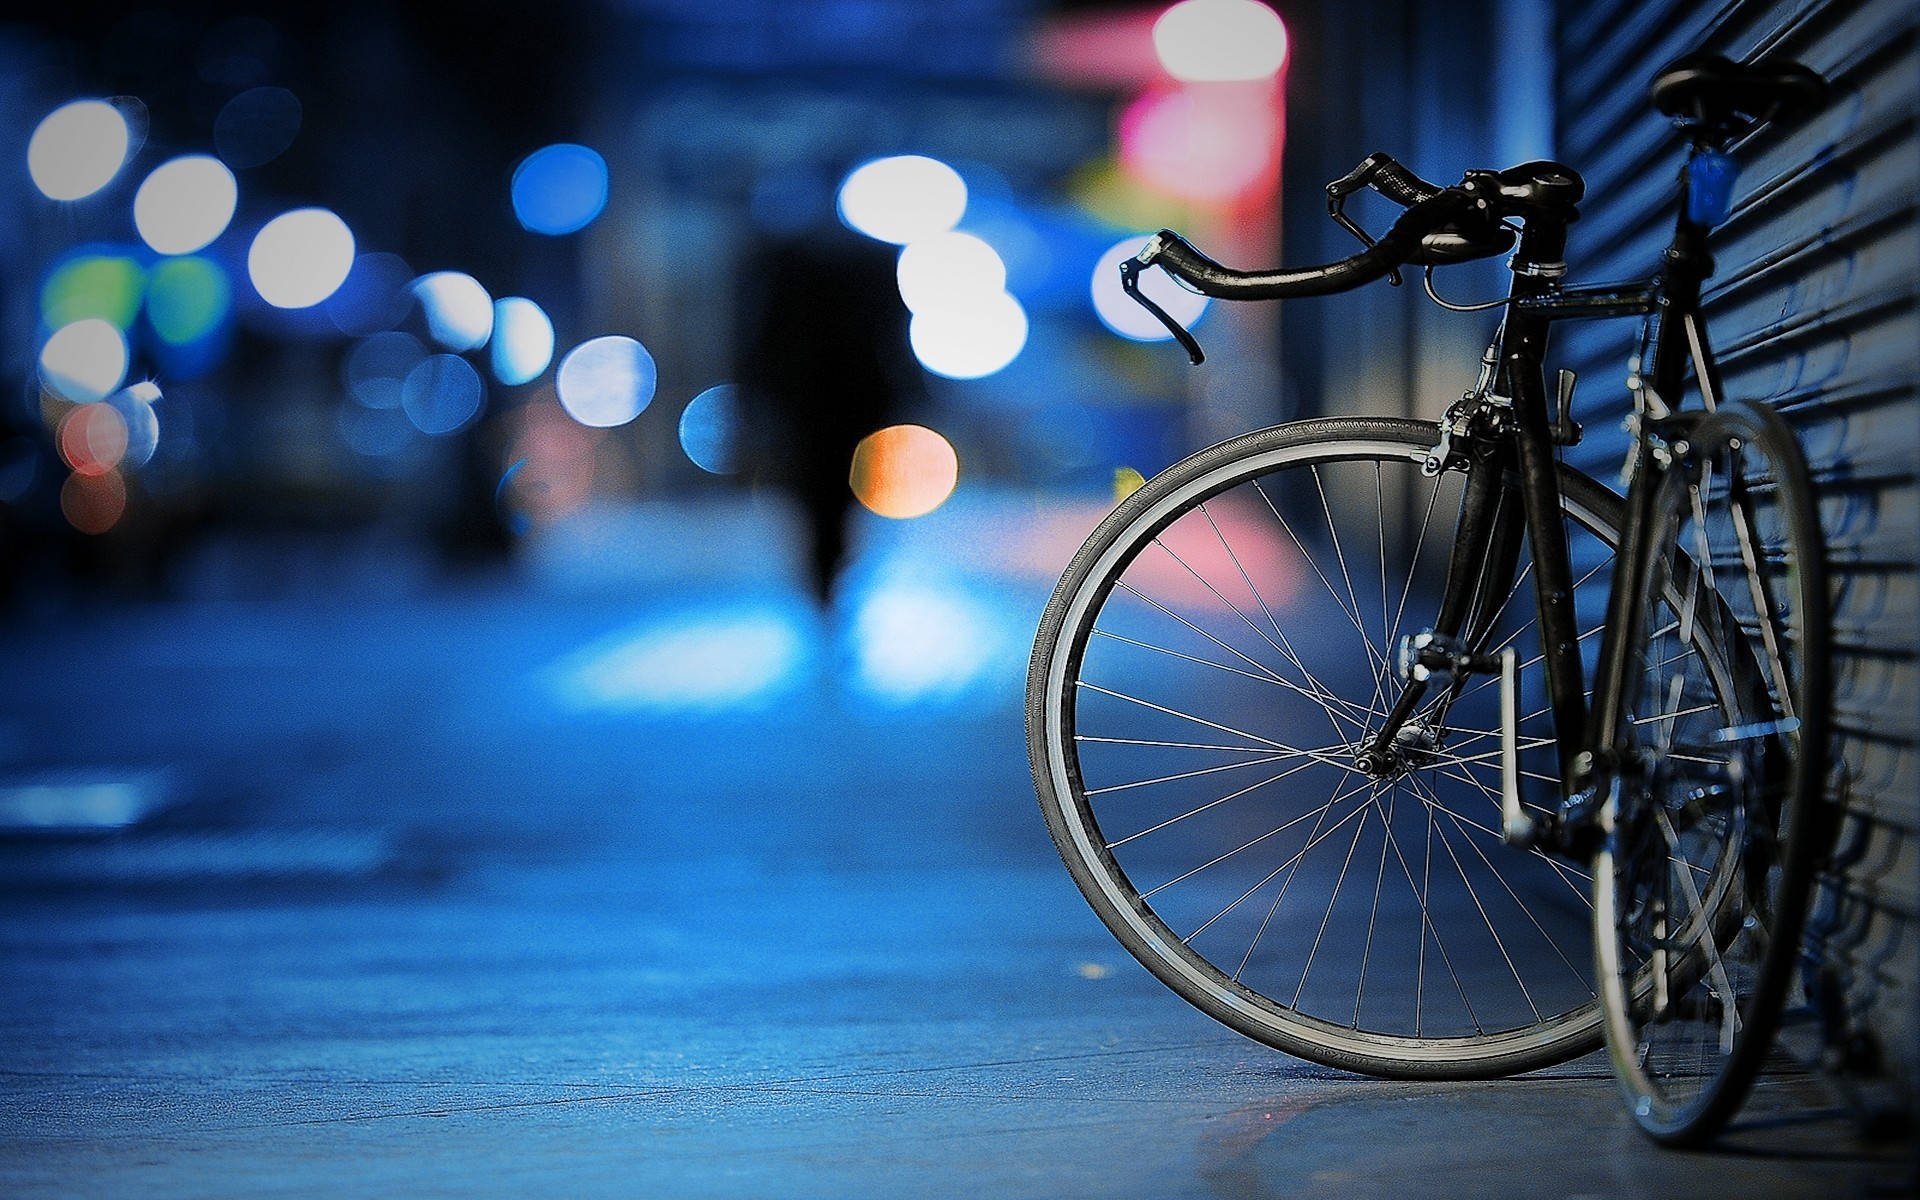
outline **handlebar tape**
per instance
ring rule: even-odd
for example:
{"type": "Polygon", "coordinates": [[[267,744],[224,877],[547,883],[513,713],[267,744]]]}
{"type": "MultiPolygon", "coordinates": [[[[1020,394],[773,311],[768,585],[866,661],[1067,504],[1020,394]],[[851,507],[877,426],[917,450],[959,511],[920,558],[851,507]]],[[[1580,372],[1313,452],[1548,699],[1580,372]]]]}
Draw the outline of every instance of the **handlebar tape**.
{"type": "Polygon", "coordinates": [[[1387,156],[1381,154],[1379,163],[1367,186],[1403,207],[1409,208],[1439,194],[1443,189],[1422,179],[1409,169],[1387,156]]]}

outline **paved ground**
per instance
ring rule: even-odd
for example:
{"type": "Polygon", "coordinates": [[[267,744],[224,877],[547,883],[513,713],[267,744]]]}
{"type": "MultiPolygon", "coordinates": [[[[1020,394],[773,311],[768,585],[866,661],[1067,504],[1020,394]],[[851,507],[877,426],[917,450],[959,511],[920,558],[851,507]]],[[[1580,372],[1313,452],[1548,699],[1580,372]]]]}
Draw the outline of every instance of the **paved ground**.
{"type": "Polygon", "coordinates": [[[1191,1010],[1123,955],[1080,900],[1049,848],[1025,778],[1017,700],[1023,644],[1044,594],[1035,584],[873,562],[839,615],[819,621],[777,579],[663,580],[607,591],[516,575],[442,581],[355,555],[293,558],[244,589],[223,584],[170,604],[39,613],[0,633],[0,815],[0,1146],[0,1193],[10,1196],[439,1194],[848,1197],[855,1196],[1858,1195],[1900,1191],[1905,1147],[1866,1147],[1817,1081],[1777,1078],[1719,1151],[1698,1156],[1659,1151],[1631,1130],[1599,1062],[1487,1085],[1402,1085],[1328,1072],[1242,1041],[1191,1010]]]}

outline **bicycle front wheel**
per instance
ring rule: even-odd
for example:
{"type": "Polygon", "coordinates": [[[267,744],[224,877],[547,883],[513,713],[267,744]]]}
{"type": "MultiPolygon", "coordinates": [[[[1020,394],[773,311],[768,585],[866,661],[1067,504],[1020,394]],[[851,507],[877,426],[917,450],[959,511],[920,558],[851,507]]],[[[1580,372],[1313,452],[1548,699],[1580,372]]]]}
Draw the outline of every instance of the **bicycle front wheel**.
{"type": "Polygon", "coordinates": [[[1805,464],[1789,426],[1773,411],[1738,403],[1703,419],[1662,481],[1642,590],[1639,677],[1625,708],[1619,773],[1601,817],[1607,840],[1596,861],[1595,949],[1610,1052],[1630,1110],[1647,1133],[1668,1144],[1694,1144],[1710,1138],[1739,1106],[1768,1050],[1794,970],[1815,857],[1813,813],[1825,771],[1828,717],[1826,594],[1820,533],[1805,464]]]}
{"type": "MultiPolygon", "coordinates": [[[[1399,736],[1394,770],[1362,772],[1353,757],[1399,695],[1395,643],[1435,618],[1466,475],[1421,473],[1438,431],[1431,423],[1352,417],[1263,429],[1198,453],[1153,479],[1108,515],[1073,561],[1044,613],[1028,677],[1030,764],[1053,839],[1083,893],[1122,944],[1183,998],[1243,1034],[1313,1061],[1384,1076],[1484,1079],[1558,1062],[1598,1045],[1602,1035],[1587,947],[1591,880],[1584,864],[1501,844],[1498,681],[1484,678],[1433,691],[1399,736]]],[[[1522,771],[1544,806],[1556,800],[1557,770],[1526,562],[1475,607],[1494,616],[1477,650],[1517,646],[1523,667],[1522,771]]],[[[1618,498],[1590,479],[1564,467],[1560,475],[1579,596],[1605,588],[1620,518],[1618,498]]]]}

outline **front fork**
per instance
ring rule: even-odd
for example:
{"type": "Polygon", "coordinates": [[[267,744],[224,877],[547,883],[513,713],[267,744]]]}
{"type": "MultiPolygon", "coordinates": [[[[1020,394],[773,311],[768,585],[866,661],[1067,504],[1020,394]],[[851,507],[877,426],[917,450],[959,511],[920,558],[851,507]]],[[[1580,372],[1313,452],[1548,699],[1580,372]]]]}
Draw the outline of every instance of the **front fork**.
{"type": "Polygon", "coordinates": [[[1594,791],[1594,761],[1581,751],[1588,717],[1573,600],[1573,584],[1554,445],[1579,438],[1568,417],[1572,377],[1561,377],[1558,420],[1551,424],[1538,360],[1523,352],[1510,355],[1500,376],[1514,394],[1510,399],[1493,396],[1485,384],[1464,399],[1494,417],[1467,430],[1450,423],[1428,471],[1467,461],[1469,476],[1440,608],[1433,627],[1404,641],[1401,651],[1403,689],[1379,730],[1358,749],[1355,765],[1379,778],[1407,768],[1400,749],[1410,720],[1434,687],[1447,687],[1430,724],[1437,726],[1470,675],[1498,672],[1501,682],[1502,825],[1504,838],[1513,844],[1560,846],[1591,828],[1580,795],[1594,791]],[[1560,812],[1540,820],[1528,815],[1520,804],[1518,658],[1516,649],[1484,650],[1515,588],[1521,534],[1532,547],[1535,603],[1565,796],[1560,812]],[[1451,444],[1453,437],[1465,432],[1465,448],[1451,444]]]}

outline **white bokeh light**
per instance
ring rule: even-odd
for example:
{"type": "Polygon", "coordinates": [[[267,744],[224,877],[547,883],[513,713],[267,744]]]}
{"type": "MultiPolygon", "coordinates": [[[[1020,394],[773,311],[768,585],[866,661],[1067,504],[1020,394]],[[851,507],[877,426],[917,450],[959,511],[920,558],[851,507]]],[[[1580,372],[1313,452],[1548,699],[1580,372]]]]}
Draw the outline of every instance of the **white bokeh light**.
{"type": "Polygon", "coordinates": [[[458,271],[440,271],[423,276],[412,284],[412,291],[421,304],[430,335],[443,346],[454,351],[473,350],[485,345],[493,332],[495,315],[493,299],[484,286],[471,276],[458,271]]]}
{"type": "Polygon", "coordinates": [[[1288,42],[1285,27],[1277,13],[1257,0],[1183,0],[1163,13],[1153,27],[1153,42],[1162,65],[1173,77],[1190,82],[1259,81],[1275,74],[1286,61],[1288,42]]]}
{"type": "Polygon", "coordinates": [[[129,351],[123,332],[110,322],[99,318],[89,318],[69,323],[52,334],[42,348],[39,358],[41,378],[46,387],[62,398],[75,404],[85,404],[101,400],[119,389],[128,367],[129,351]]]}
{"type": "Polygon", "coordinates": [[[494,303],[491,363],[495,377],[502,383],[511,386],[527,383],[540,375],[550,363],[554,348],[555,336],[551,320],[536,302],[523,297],[506,297],[494,303]]]}
{"type": "Polygon", "coordinates": [[[137,191],[134,202],[134,225],[147,245],[160,254],[177,255],[195,252],[210,244],[225,231],[235,211],[238,189],[232,172],[217,159],[199,154],[172,159],[149,174],[137,191]]]}
{"type": "Polygon", "coordinates": [[[1020,303],[1007,293],[999,292],[967,299],[963,302],[936,306],[914,315],[909,328],[909,342],[918,361],[929,371],[953,379],[975,379],[994,374],[1011,363],[1025,346],[1029,330],[1028,318],[1020,303]]]}
{"type": "Polygon", "coordinates": [[[651,354],[633,338],[615,335],[595,338],[579,345],[565,356],[556,374],[556,389],[561,405],[570,416],[583,425],[602,428],[620,426],[632,420],[651,403],[657,384],[657,369],[651,354]]]}
{"type": "Polygon", "coordinates": [[[968,189],[956,170],[938,160],[918,155],[902,155],[872,160],[853,170],[839,188],[838,201],[839,213],[847,225],[859,232],[885,242],[904,244],[954,228],[964,214],[968,189]]]}
{"type": "MultiPolygon", "coordinates": [[[[1150,238],[1148,234],[1140,234],[1117,243],[1102,256],[1091,277],[1091,298],[1096,312],[1103,323],[1119,336],[1138,341],[1162,341],[1172,339],[1172,333],[1144,308],[1123,291],[1118,270],[1120,263],[1138,253],[1150,238]]],[[[1150,269],[1141,273],[1138,281],[1140,290],[1182,325],[1190,328],[1208,308],[1210,298],[1185,289],[1163,270],[1150,269]]]]}
{"type": "Polygon", "coordinates": [[[124,116],[115,106],[103,100],[80,100],[59,107],[42,120],[34,132],[28,146],[28,171],[40,191],[53,200],[70,201],[87,197],[109,184],[124,163],[131,144],[131,134],[124,116]]]}
{"type": "Polygon", "coordinates": [[[896,273],[900,293],[909,310],[918,312],[963,298],[990,296],[1006,289],[1007,269],[999,254],[983,240],[967,233],[947,232],[916,240],[901,250],[896,273]]]}
{"type": "Polygon", "coordinates": [[[354,263],[355,247],[352,232],[338,216],[325,208],[305,208],[284,213],[266,224],[255,237],[248,251],[248,275],[261,297],[275,307],[289,309],[307,308],[328,299],[344,282],[354,263]]]}

